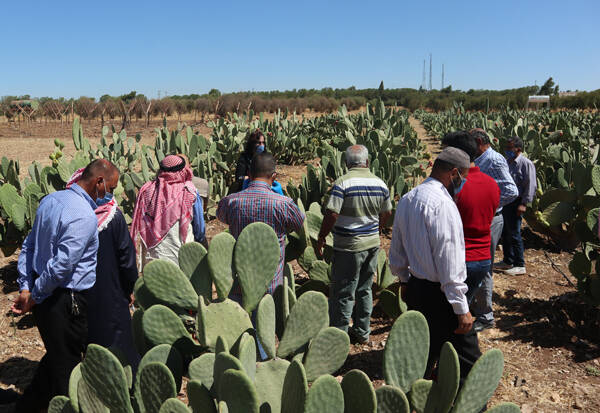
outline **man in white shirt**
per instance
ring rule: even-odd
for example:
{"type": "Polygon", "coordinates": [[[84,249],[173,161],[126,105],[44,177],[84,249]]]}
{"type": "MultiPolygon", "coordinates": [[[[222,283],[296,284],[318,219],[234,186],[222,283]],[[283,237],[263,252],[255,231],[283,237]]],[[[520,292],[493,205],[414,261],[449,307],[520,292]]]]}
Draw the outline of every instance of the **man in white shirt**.
{"type": "Polygon", "coordinates": [[[470,159],[466,152],[454,147],[447,147],[440,154],[434,163],[430,177],[403,197],[398,204],[394,220],[392,241],[390,249],[390,263],[393,274],[398,276],[402,285],[402,295],[410,309],[420,311],[428,320],[430,335],[430,345],[428,365],[426,376],[430,376],[433,367],[438,359],[443,342],[450,341],[458,353],[461,366],[461,378],[465,377],[481,354],[466,296],[467,288],[466,281],[465,247],[461,217],[453,198],[463,187],[470,165],[470,159]]]}

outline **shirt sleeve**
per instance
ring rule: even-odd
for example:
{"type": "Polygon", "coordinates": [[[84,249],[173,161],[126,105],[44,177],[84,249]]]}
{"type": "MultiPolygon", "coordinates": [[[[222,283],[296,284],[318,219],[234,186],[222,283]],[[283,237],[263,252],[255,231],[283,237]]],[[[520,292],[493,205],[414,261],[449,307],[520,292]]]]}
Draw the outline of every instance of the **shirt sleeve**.
{"type": "Polygon", "coordinates": [[[403,244],[402,233],[403,225],[401,221],[401,216],[402,212],[400,206],[398,206],[394,219],[391,244],[389,252],[389,261],[392,274],[398,277],[401,282],[408,282],[410,274],[408,258],[403,244]]]}
{"type": "Polygon", "coordinates": [[[327,209],[339,214],[342,208],[344,200],[344,189],[336,183],[332,187],[327,205],[327,209]]]}
{"type": "Polygon", "coordinates": [[[434,254],[434,264],[439,277],[441,288],[456,314],[466,314],[469,310],[466,294],[468,288],[465,283],[466,277],[466,257],[463,230],[460,216],[457,209],[448,203],[443,203],[435,214],[428,216],[428,229],[431,247],[434,254]]]}
{"type": "Polygon", "coordinates": [[[218,219],[224,223],[229,225],[230,224],[228,214],[228,201],[229,203],[228,197],[224,197],[226,198],[221,199],[218,204],[216,214],[218,219]]]}
{"type": "Polygon", "coordinates": [[[385,185],[381,188],[384,190],[385,195],[382,201],[381,207],[380,209],[380,213],[386,212],[392,210],[392,206],[391,201],[389,189],[385,185]]]}
{"type": "Polygon", "coordinates": [[[301,212],[297,205],[290,199],[289,203],[287,204],[286,219],[286,232],[289,233],[297,231],[301,228],[303,224],[305,219],[305,215],[301,212]]]}
{"type": "Polygon", "coordinates": [[[25,239],[20,252],[18,260],[18,282],[20,291],[25,290],[31,291],[33,287],[33,256],[34,250],[33,239],[35,239],[35,235],[32,235],[33,231],[25,239]]]}
{"type": "Polygon", "coordinates": [[[537,182],[535,166],[531,161],[528,160],[523,163],[522,172],[523,177],[522,186],[521,203],[525,205],[530,203],[533,201],[537,187],[537,182]]]}
{"type": "Polygon", "coordinates": [[[510,174],[509,168],[507,162],[502,158],[494,161],[493,167],[494,173],[493,179],[494,178],[500,188],[500,206],[502,207],[509,204],[515,200],[519,195],[518,189],[513,179],[510,174]]]}
{"type": "Polygon", "coordinates": [[[94,215],[90,217],[79,217],[69,220],[63,220],[61,230],[57,238],[57,253],[48,261],[44,270],[35,281],[32,292],[32,296],[36,303],[40,303],[51,294],[58,286],[63,284],[66,278],[71,276],[77,264],[91,241],[92,237],[97,237],[97,221],[94,215]]]}
{"type": "Polygon", "coordinates": [[[196,191],[196,197],[195,201],[193,205],[193,214],[192,225],[194,236],[195,241],[199,242],[203,242],[205,235],[205,225],[203,209],[203,203],[202,199],[196,191]]]}

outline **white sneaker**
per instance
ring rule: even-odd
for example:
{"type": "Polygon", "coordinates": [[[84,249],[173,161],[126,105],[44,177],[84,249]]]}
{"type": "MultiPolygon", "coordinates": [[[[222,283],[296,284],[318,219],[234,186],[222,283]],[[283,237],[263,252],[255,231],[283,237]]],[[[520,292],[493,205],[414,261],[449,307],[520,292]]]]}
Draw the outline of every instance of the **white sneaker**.
{"type": "Polygon", "coordinates": [[[506,263],[503,261],[495,263],[494,262],[493,269],[501,271],[507,270],[513,268],[513,265],[506,263]]]}
{"type": "Polygon", "coordinates": [[[505,274],[515,276],[522,275],[526,274],[526,270],[525,267],[514,267],[504,271],[505,274]]]}

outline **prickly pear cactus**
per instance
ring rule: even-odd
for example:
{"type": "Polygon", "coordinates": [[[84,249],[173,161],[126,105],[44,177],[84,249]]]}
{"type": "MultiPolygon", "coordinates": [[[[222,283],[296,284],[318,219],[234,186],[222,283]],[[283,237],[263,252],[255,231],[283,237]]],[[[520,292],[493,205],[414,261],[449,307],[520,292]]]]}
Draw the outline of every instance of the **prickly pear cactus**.
{"type": "Polygon", "coordinates": [[[233,281],[232,264],[233,266],[233,254],[236,242],[234,237],[226,232],[218,234],[212,239],[208,249],[207,264],[214,283],[219,298],[223,299],[227,298],[232,287],[233,281]]]}
{"type": "Polygon", "coordinates": [[[129,395],[129,390],[125,373],[118,359],[108,350],[98,345],[90,344],[87,349],[86,355],[81,367],[82,376],[85,381],[93,390],[104,405],[114,412],[125,413],[133,413],[129,395]]]}
{"type": "Polygon", "coordinates": [[[50,401],[48,409],[48,413],[69,413],[73,412],[69,399],[65,396],[60,395],[56,396],[50,401]]]}
{"type": "Polygon", "coordinates": [[[187,384],[187,395],[190,407],[192,408],[193,413],[217,413],[215,403],[210,393],[204,385],[199,380],[190,380],[187,384]]]}
{"type": "Polygon", "coordinates": [[[176,398],[168,399],[162,404],[158,413],[191,413],[190,409],[182,402],[176,398]]]}
{"type": "Polygon", "coordinates": [[[218,336],[222,337],[230,344],[235,343],[244,332],[252,329],[253,327],[248,313],[232,300],[226,299],[220,302],[215,302],[208,305],[204,305],[204,300],[200,299],[198,308],[196,328],[197,328],[197,336],[200,344],[214,350],[218,336]]]}
{"type": "Polygon", "coordinates": [[[338,328],[332,327],[326,327],[320,331],[311,341],[306,355],[305,364],[306,375],[309,382],[312,382],[322,375],[327,374],[332,374],[343,366],[350,349],[350,340],[348,334],[338,328]]]}
{"type": "Polygon", "coordinates": [[[109,407],[106,407],[98,397],[95,392],[84,380],[79,380],[77,388],[77,397],[80,406],[80,410],[84,412],[110,413],[109,407]]]}
{"type": "Polygon", "coordinates": [[[308,392],[305,407],[305,413],[319,413],[323,412],[334,413],[344,413],[344,395],[341,386],[333,376],[325,375],[318,378],[313,384],[308,392]]]}
{"type": "Polygon", "coordinates": [[[317,335],[319,331],[329,325],[328,308],[327,298],[321,293],[312,291],[308,291],[300,297],[292,309],[289,316],[284,333],[277,352],[278,357],[286,357],[299,349],[311,339],[317,335]]]}
{"type": "Polygon", "coordinates": [[[425,318],[421,313],[414,311],[408,311],[400,316],[394,323],[389,335],[384,352],[383,372],[386,383],[390,385],[398,387],[405,392],[410,391],[412,383],[424,375],[427,363],[429,348],[429,332],[427,322],[425,318]],[[414,343],[420,343],[416,347],[414,343]]]}
{"type": "Polygon", "coordinates": [[[241,363],[246,373],[251,380],[255,379],[257,364],[257,348],[256,343],[254,339],[249,333],[245,332],[241,337],[238,344],[236,349],[237,351],[235,355],[241,363]]]}
{"type": "MultiPolygon", "coordinates": [[[[410,394],[409,392],[410,404],[412,408],[416,413],[424,413],[426,410],[426,406],[430,398],[429,398],[433,383],[431,380],[419,379],[412,383],[410,394]]],[[[429,406],[433,406],[432,402],[429,406]]]]}
{"type": "Polygon", "coordinates": [[[438,377],[437,382],[433,383],[432,389],[425,408],[425,412],[431,412],[448,413],[452,407],[454,401],[459,388],[460,378],[460,367],[458,355],[451,343],[446,342],[442,347],[438,364],[438,377]]]}
{"type": "Polygon", "coordinates": [[[196,344],[186,329],[181,320],[172,310],[165,306],[161,305],[154,305],[145,311],[143,314],[142,324],[145,336],[147,342],[154,346],[161,344],[167,344],[175,346],[182,354],[198,354],[203,348],[196,344]]]}
{"type": "Polygon", "coordinates": [[[146,412],[150,413],[159,411],[161,406],[166,400],[177,396],[176,383],[168,367],[162,363],[158,362],[150,362],[139,371],[140,379],[140,392],[144,408],[146,412]]]}
{"type": "Polygon", "coordinates": [[[202,244],[195,242],[185,243],[180,249],[178,256],[179,264],[180,268],[189,279],[197,295],[209,298],[212,298],[212,279],[208,270],[207,257],[207,252],[202,244]]]}
{"type": "Polygon", "coordinates": [[[236,242],[234,254],[234,265],[242,292],[243,300],[243,308],[249,313],[254,310],[265,293],[269,284],[275,276],[279,263],[281,252],[278,238],[273,228],[262,222],[254,222],[243,229],[236,242]],[[256,254],[256,245],[260,245],[260,254],[256,254]]]}
{"type": "Polygon", "coordinates": [[[344,396],[345,413],[377,413],[377,401],[375,391],[371,381],[367,375],[360,370],[355,369],[346,373],[342,380],[341,385],[344,396]]]}
{"type": "Polygon", "coordinates": [[[173,262],[159,259],[150,262],[144,268],[144,283],[152,295],[158,299],[164,304],[176,311],[196,310],[198,301],[198,296],[188,278],[173,262]]]}
{"type": "Polygon", "coordinates": [[[256,320],[256,328],[258,339],[259,339],[268,358],[273,359],[276,353],[275,332],[276,321],[275,316],[275,306],[273,298],[271,295],[267,294],[260,301],[257,309],[256,320]]]}
{"type": "Polygon", "coordinates": [[[214,377],[215,353],[206,353],[192,360],[188,367],[188,375],[191,380],[198,381],[204,385],[207,390],[211,391],[211,393],[215,393],[215,389],[213,389],[214,377]]]}
{"type": "Polygon", "coordinates": [[[227,406],[228,412],[233,413],[259,413],[259,405],[258,396],[255,388],[252,382],[243,371],[235,370],[226,370],[223,374],[219,384],[219,392],[220,400],[226,402],[227,406]]]}
{"type": "Polygon", "coordinates": [[[269,405],[271,413],[279,413],[281,410],[281,398],[285,376],[290,364],[287,360],[280,359],[276,359],[257,364],[255,382],[256,389],[260,406],[269,405]]]}
{"type": "Polygon", "coordinates": [[[521,411],[518,405],[509,402],[505,402],[495,406],[490,409],[487,410],[488,413],[520,413],[521,411]]]}
{"type": "Polygon", "coordinates": [[[403,391],[399,388],[394,386],[384,385],[379,388],[375,391],[377,400],[377,413],[410,413],[410,406],[407,398],[403,391]]]}
{"type": "MultiPolygon", "coordinates": [[[[235,357],[225,352],[216,354],[215,358],[213,376],[213,384],[220,392],[220,381],[225,371],[231,369],[240,371],[244,370],[242,365],[239,360],[235,357]]],[[[219,400],[223,399],[219,393],[219,400]]]]}
{"type": "Polygon", "coordinates": [[[292,361],[287,370],[284,378],[281,401],[281,411],[287,413],[304,413],[305,402],[308,391],[308,384],[305,372],[302,363],[299,361],[292,361]]]}

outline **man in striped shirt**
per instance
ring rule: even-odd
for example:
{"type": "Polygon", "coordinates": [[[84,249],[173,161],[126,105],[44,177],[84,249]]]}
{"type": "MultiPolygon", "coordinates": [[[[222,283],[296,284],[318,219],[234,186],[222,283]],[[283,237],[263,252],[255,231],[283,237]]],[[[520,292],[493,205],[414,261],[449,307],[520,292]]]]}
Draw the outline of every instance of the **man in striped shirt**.
{"type": "Polygon", "coordinates": [[[346,150],[346,162],[349,172],[334,183],[327,206],[327,210],[322,224],[317,245],[318,252],[321,256],[326,237],[332,230],[334,237],[334,251],[329,302],[330,324],[350,333],[351,338],[360,343],[367,343],[370,335],[370,318],[372,310],[372,298],[371,285],[377,269],[377,259],[380,243],[379,237],[380,225],[384,224],[390,216],[392,207],[388,188],[383,181],[371,173],[368,167],[368,149],[361,145],[353,145],[346,150]],[[349,330],[350,317],[353,319],[353,327],[349,330]]]}
{"type": "MultiPolygon", "coordinates": [[[[281,255],[277,271],[268,289],[268,293],[272,294],[276,287],[283,283],[283,271],[285,260],[285,252],[286,234],[298,230],[302,227],[305,217],[291,198],[272,192],[271,187],[276,176],[275,168],[276,164],[272,155],[267,153],[260,153],[253,158],[250,171],[250,175],[252,180],[247,189],[230,195],[222,199],[218,204],[217,217],[223,222],[229,225],[229,230],[233,237],[237,239],[243,229],[248,225],[254,222],[263,222],[271,226],[275,231],[279,239],[281,255]]],[[[257,245],[257,256],[260,256],[260,245],[257,245]]]]}

